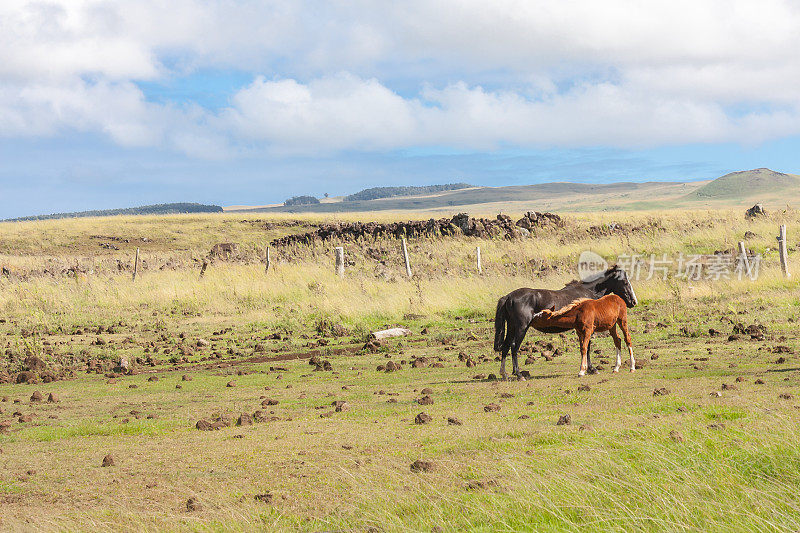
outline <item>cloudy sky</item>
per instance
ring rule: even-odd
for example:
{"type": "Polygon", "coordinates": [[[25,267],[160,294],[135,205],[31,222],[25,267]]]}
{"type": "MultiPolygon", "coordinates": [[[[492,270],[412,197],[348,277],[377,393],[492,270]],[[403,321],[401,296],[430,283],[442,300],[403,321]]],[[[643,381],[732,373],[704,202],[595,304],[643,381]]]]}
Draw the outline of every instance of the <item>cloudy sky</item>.
{"type": "Polygon", "coordinates": [[[195,0],[1,0],[0,5],[0,217],[189,200],[223,205],[275,203],[295,194],[344,194],[368,186],[454,182],[497,185],[560,181],[680,180],[713,178],[730,171],[764,166],[794,174],[800,170],[800,3],[787,1],[758,1],[491,0],[317,1],[195,0]]]}

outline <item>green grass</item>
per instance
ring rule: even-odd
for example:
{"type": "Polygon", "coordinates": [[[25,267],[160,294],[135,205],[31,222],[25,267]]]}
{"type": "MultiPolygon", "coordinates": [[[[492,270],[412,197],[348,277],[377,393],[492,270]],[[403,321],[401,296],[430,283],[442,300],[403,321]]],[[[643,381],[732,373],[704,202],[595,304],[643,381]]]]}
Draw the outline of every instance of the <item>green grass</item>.
{"type": "MultiPolygon", "coordinates": [[[[492,531],[796,531],[800,526],[800,382],[797,279],[783,280],[772,256],[758,282],[635,282],[640,304],[630,311],[635,356],[646,365],[633,374],[604,372],[579,379],[575,335],[529,335],[521,361],[533,355],[530,381],[491,382],[472,378],[500,371],[491,348],[496,297],[520,286],[558,287],[573,277],[572,266],[580,250],[590,248],[608,256],[633,251],[641,254],[723,249],[753,230],[748,246],[766,250],[778,223],[788,223],[791,235],[800,230],[800,217],[792,211],[749,223],[733,212],[665,213],[656,217],[663,229],[597,238],[588,228],[613,221],[651,229],[655,214],[574,216],[564,231],[546,232],[526,241],[409,240],[416,276],[406,280],[398,255],[387,254],[388,278],[376,273],[365,247],[396,249],[396,241],[345,243],[352,264],[343,279],[333,275],[328,243],[309,249],[276,251],[274,269],[266,275],[255,254],[237,263],[215,263],[201,280],[193,262],[162,270],[160,264],[202,254],[214,238],[226,238],[255,247],[271,230],[257,232],[232,216],[127,220],[68,221],[55,228],[46,222],[0,227],[0,237],[26,251],[1,257],[27,272],[45,267],[57,250],[76,250],[59,261],[111,265],[123,252],[88,254],[82,239],[89,233],[146,231],[148,235],[174,235],[175,252],[162,241],[142,246],[150,266],[133,284],[128,274],[102,268],[85,277],[33,276],[28,279],[0,279],[0,346],[9,369],[16,370],[26,350],[34,351],[56,367],[75,367],[75,377],[46,384],[0,384],[0,420],[12,421],[11,432],[0,435],[0,530],[267,530],[492,531]],[[210,432],[195,430],[197,420],[219,414],[253,413],[257,409],[271,411],[279,420],[210,432]],[[141,361],[138,374],[108,382],[105,372],[86,374],[85,361],[111,362],[121,356],[141,361]],[[412,329],[412,337],[393,340],[375,354],[361,351],[368,332],[395,323],[412,329]],[[767,324],[767,340],[727,340],[732,322],[767,324]],[[540,338],[554,343],[563,354],[547,363],[533,343],[540,338]],[[314,352],[331,361],[334,372],[315,372],[305,359],[314,352]],[[530,258],[543,259],[560,269],[542,276],[528,267],[530,258]],[[54,405],[27,402],[34,389],[61,397],[54,405]],[[470,253],[482,246],[484,276],[473,272],[470,253]],[[409,467],[417,458],[435,463],[433,472],[413,473],[409,467]],[[793,350],[782,365],[770,348],[780,343],[793,350]],[[398,373],[377,372],[388,361],[407,362],[398,373]],[[444,367],[408,368],[417,355],[444,367]],[[423,388],[432,388],[433,405],[416,404],[423,388]],[[253,356],[289,356],[286,361],[247,362],[253,356]],[[430,424],[416,425],[413,418],[422,410],[434,418],[430,424]],[[187,498],[197,497],[204,509],[188,513],[187,498]],[[349,409],[327,415],[337,399],[347,401],[349,409]],[[457,358],[462,351],[478,363],[471,369],[457,358]],[[33,422],[18,423],[15,411],[33,415],[33,422]],[[270,505],[253,498],[268,491],[274,496],[270,505]],[[115,467],[100,467],[104,455],[113,455],[115,467]],[[261,407],[262,397],[279,400],[278,406],[261,407]],[[116,333],[96,333],[96,327],[112,325],[116,333]],[[563,414],[571,415],[571,425],[555,425],[563,414]],[[490,402],[501,406],[500,412],[484,412],[490,402]],[[464,425],[448,425],[447,417],[458,417],[464,425]],[[667,396],[652,395],[661,386],[670,390],[667,396]],[[75,328],[93,331],[73,336],[75,328]]],[[[604,336],[593,343],[595,361],[614,358],[611,340],[604,336]]],[[[793,252],[791,268],[800,270],[793,252]]]]}

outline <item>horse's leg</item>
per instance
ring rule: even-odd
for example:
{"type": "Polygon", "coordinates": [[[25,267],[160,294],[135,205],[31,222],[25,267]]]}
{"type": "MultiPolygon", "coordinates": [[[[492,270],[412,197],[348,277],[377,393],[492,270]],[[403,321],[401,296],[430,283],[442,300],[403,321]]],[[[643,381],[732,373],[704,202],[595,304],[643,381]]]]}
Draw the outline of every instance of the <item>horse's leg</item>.
{"type": "Polygon", "coordinates": [[[620,318],[619,324],[623,334],[625,342],[628,348],[630,360],[630,372],[635,372],[635,360],[633,354],[631,337],[628,328],[627,319],[626,315],[620,318]]]}
{"type": "Polygon", "coordinates": [[[514,340],[517,335],[517,327],[513,318],[509,318],[507,325],[507,336],[501,348],[501,360],[500,375],[503,380],[507,379],[507,374],[505,368],[506,358],[510,349],[513,351],[514,340]]]}
{"type": "Polygon", "coordinates": [[[512,359],[512,374],[518,378],[520,377],[520,372],[518,360],[518,353],[525,336],[527,332],[527,328],[522,328],[515,338],[512,347],[511,351],[512,359]]]}
{"type": "Polygon", "coordinates": [[[616,328],[616,323],[609,331],[614,343],[616,350],[616,364],[612,372],[618,372],[621,365],[621,340],[616,328]]]}
{"type": "Polygon", "coordinates": [[[581,329],[577,331],[579,339],[581,355],[582,359],[579,374],[579,376],[584,376],[587,370],[588,364],[587,358],[589,341],[593,332],[591,329],[581,329]]]}
{"type": "Polygon", "coordinates": [[[591,362],[591,359],[592,343],[590,338],[588,343],[587,350],[587,369],[590,374],[594,374],[596,372],[594,367],[591,362]]]}

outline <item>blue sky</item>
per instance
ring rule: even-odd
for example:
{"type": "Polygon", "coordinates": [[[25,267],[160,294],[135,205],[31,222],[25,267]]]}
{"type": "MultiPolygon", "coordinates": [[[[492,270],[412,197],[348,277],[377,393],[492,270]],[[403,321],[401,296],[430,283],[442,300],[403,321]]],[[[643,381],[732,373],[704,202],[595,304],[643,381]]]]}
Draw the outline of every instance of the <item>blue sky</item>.
{"type": "Polygon", "coordinates": [[[275,203],[295,194],[346,194],[368,186],[424,184],[464,181],[479,185],[524,184],[558,180],[591,182],[710,179],[731,171],[761,167],[800,173],[800,11],[793,2],[633,2],[620,0],[560,2],[410,0],[406,2],[241,2],[234,0],[118,3],[99,0],[16,1],[0,4],[0,218],[188,200],[223,205],[275,203]]]}

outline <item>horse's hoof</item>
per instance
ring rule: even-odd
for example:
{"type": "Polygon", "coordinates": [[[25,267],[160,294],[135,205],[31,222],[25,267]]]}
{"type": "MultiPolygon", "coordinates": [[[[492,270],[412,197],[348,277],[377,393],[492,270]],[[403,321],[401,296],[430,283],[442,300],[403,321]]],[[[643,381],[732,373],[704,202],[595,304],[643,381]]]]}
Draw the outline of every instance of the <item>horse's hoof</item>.
{"type": "Polygon", "coordinates": [[[631,368],[630,371],[631,373],[635,372],[635,368],[631,368]]]}
{"type": "Polygon", "coordinates": [[[522,381],[522,382],[526,381],[526,378],[522,376],[519,376],[518,379],[518,381],[522,381]]]}
{"type": "Polygon", "coordinates": [[[619,371],[618,367],[617,369],[616,367],[614,370],[613,368],[613,373],[618,373],[619,371]]]}
{"type": "Polygon", "coordinates": [[[581,377],[585,376],[586,372],[585,370],[580,370],[579,373],[579,377],[581,377]]]}

